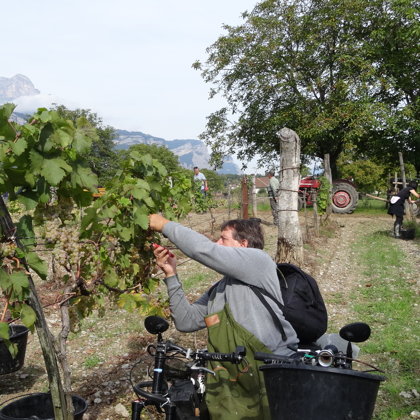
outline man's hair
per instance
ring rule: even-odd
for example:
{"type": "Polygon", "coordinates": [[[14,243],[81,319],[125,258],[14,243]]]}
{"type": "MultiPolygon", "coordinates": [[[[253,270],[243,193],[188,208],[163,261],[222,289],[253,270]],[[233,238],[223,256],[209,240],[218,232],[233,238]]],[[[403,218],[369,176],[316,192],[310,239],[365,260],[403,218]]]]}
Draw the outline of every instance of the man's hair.
{"type": "Polygon", "coordinates": [[[240,242],[243,240],[248,240],[248,247],[251,248],[264,249],[264,235],[260,224],[261,220],[256,218],[247,219],[237,219],[231,220],[224,222],[221,226],[221,231],[228,229],[232,229],[233,233],[232,238],[240,242]]]}
{"type": "Polygon", "coordinates": [[[198,167],[196,166],[192,169],[198,169],[198,167]]]}
{"type": "Polygon", "coordinates": [[[408,184],[408,186],[414,189],[415,190],[417,190],[418,183],[415,181],[410,181],[408,184]]]}

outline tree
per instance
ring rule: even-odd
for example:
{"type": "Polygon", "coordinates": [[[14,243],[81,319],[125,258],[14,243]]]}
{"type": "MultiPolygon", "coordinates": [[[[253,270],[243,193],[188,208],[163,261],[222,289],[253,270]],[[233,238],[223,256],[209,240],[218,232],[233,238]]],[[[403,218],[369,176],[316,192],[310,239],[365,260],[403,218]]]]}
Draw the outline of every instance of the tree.
{"type": "Polygon", "coordinates": [[[376,75],[380,82],[380,89],[376,94],[385,110],[377,117],[382,119],[383,123],[372,128],[370,135],[359,139],[358,148],[366,153],[373,154],[384,163],[393,166],[398,162],[398,152],[402,152],[406,163],[411,162],[420,173],[420,160],[419,135],[420,124],[419,93],[420,79],[418,39],[420,32],[420,20],[418,2],[410,0],[375,0],[370,3],[371,31],[365,45],[367,57],[375,63],[376,75]]]}
{"type": "MultiPolygon", "coordinates": [[[[218,161],[223,155],[237,152],[240,159],[248,160],[258,153],[267,158],[278,153],[278,142],[275,134],[279,127],[287,126],[298,133],[302,141],[302,154],[323,158],[326,153],[330,153],[332,173],[336,176],[336,160],[342,152],[355,146],[362,150],[369,141],[371,152],[380,154],[382,149],[375,135],[386,127],[388,136],[379,139],[386,142],[393,130],[392,122],[396,123],[398,111],[394,103],[386,105],[383,101],[383,91],[391,92],[395,85],[385,86],[383,77],[379,77],[378,62],[379,48],[373,52],[368,45],[372,41],[376,22],[381,24],[378,10],[385,1],[349,0],[267,0],[258,4],[251,13],[243,13],[244,23],[236,27],[224,26],[227,33],[208,48],[208,58],[205,64],[197,62],[192,66],[201,70],[205,81],[212,84],[211,95],[222,94],[227,102],[227,106],[209,115],[206,129],[201,136],[212,148],[214,161],[218,161]]],[[[413,117],[405,113],[405,119],[412,121],[413,117]]],[[[401,135],[407,131],[402,127],[401,135]]],[[[410,3],[404,0],[399,3],[410,3]]],[[[409,148],[406,141],[404,147],[409,148]]]]}
{"type": "Polygon", "coordinates": [[[376,191],[386,191],[388,187],[388,181],[387,172],[385,166],[378,164],[371,160],[363,159],[345,162],[340,157],[339,162],[339,174],[341,178],[349,179],[353,179],[357,186],[357,190],[360,192],[369,193],[376,191]]]}
{"type": "Polygon", "coordinates": [[[175,171],[179,171],[181,169],[178,157],[165,146],[160,146],[153,144],[138,144],[132,146],[127,150],[119,150],[118,154],[121,160],[127,160],[129,157],[131,152],[135,151],[143,155],[148,154],[158,161],[165,167],[169,174],[175,171]]]}
{"type": "Polygon", "coordinates": [[[119,162],[118,155],[114,149],[115,128],[108,126],[104,126],[101,118],[96,114],[87,109],[68,110],[64,105],[55,105],[54,109],[62,117],[70,120],[74,122],[81,117],[85,118],[93,128],[96,134],[95,139],[89,152],[88,160],[92,170],[98,177],[98,184],[104,187],[115,174],[119,167],[119,162]]]}

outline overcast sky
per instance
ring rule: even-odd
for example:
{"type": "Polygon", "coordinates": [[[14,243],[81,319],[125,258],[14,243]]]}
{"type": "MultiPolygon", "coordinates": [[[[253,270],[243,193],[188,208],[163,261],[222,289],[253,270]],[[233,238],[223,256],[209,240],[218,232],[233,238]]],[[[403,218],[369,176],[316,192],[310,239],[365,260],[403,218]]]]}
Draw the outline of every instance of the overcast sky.
{"type": "MultiPolygon", "coordinates": [[[[29,77],[41,94],[37,99],[45,102],[36,104],[45,106],[50,102],[64,104],[70,108],[78,107],[90,109],[98,114],[105,123],[119,129],[136,130],[169,140],[197,138],[204,129],[207,115],[219,108],[223,101],[208,99],[209,85],[204,84],[199,72],[190,67],[196,59],[205,60],[207,48],[223,33],[222,24],[237,25],[242,22],[241,13],[254,8],[256,0],[74,0],[37,0],[2,1],[2,21],[1,25],[2,45],[0,76],[11,77],[18,73],[29,77]]],[[[17,111],[25,111],[23,102],[17,111]]]]}

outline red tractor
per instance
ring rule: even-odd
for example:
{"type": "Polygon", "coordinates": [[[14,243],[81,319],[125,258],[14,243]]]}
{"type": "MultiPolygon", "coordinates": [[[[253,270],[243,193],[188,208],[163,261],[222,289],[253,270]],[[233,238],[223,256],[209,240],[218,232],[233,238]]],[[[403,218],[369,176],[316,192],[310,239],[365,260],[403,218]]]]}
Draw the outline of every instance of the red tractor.
{"type": "MultiPolygon", "coordinates": [[[[333,180],[332,201],[332,211],[335,213],[352,213],[356,207],[358,200],[358,193],[354,183],[348,180],[343,179],[333,180]]],[[[299,188],[299,209],[303,208],[304,202],[308,206],[312,205],[316,195],[315,193],[319,190],[321,183],[319,179],[313,176],[308,176],[301,180],[299,188]]]]}

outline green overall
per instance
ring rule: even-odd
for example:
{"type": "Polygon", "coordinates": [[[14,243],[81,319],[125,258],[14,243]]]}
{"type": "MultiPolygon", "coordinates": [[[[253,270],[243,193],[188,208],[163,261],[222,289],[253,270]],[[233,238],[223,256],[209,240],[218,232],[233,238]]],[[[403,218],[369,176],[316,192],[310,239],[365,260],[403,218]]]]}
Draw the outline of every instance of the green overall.
{"type": "Polygon", "coordinates": [[[218,419],[223,420],[243,420],[270,419],[269,407],[262,372],[258,369],[262,362],[254,361],[253,354],[257,351],[271,353],[271,351],[254,336],[235,321],[227,303],[222,310],[205,318],[208,331],[208,352],[216,352],[231,353],[238,346],[245,346],[247,353],[246,359],[250,365],[243,364],[237,365],[227,362],[210,362],[210,367],[217,375],[207,375],[206,392],[206,403],[212,420],[218,419]]]}

